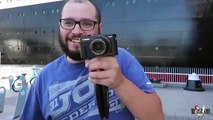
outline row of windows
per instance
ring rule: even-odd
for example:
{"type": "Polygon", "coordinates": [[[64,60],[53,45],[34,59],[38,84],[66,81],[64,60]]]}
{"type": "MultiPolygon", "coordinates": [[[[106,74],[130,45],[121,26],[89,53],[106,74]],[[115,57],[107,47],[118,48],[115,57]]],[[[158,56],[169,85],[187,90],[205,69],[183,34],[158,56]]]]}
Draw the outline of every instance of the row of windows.
{"type": "MultiPolygon", "coordinates": [[[[106,6],[115,6],[116,4],[116,0],[106,0],[105,5],[106,6]]],[[[136,2],[136,0],[125,0],[124,3],[126,5],[131,4],[135,4],[136,2]]]]}
{"type": "MultiPolygon", "coordinates": [[[[131,4],[135,4],[137,0],[124,0],[124,2],[126,5],[131,4]]],[[[115,5],[115,0],[106,0],[105,6],[106,4],[106,6],[110,5],[110,2],[112,6],[115,5]]],[[[159,1],[157,0],[147,0],[147,2],[155,1],[159,1]]],[[[12,2],[12,0],[7,0],[7,3],[12,2]]],[[[18,0],[18,1],[19,1],[20,0],[18,0]]],[[[1,1],[0,0],[0,2],[1,2],[1,1]]]]}
{"type": "MultiPolygon", "coordinates": [[[[51,12],[50,13],[54,14],[55,13],[59,13],[59,9],[51,9],[51,12]]],[[[37,11],[34,11],[33,14],[36,15],[38,14],[37,11]]],[[[43,9],[42,14],[46,14],[46,11],[44,10],[43,9]]]]}
{"type": "MultiPolygon", "coordinates": [[[[46,32],[48,31],[44,30],[40,32],[36,30],[32,33],[35,35],[46,34],[48,33],[46,32]],[[40,33],[41,34],[39,34],[39,33],[40,33]]],[[[15,33],[16,36],[23,35],[27,35],[31,33],[29,32],[25,31],[21,32],[20,33],[19,31],[15,33]]],[[[0,31],[0,36],[10,36],[11,34],[15,34],[13,33],[0,31]]],[[[55,33],[55,30],[53,30],[49,31],[53,34],[55,33]]],[[[31,34],[31,35],[32,35],[33,34],[31,34]]]]}
{"type": "MultiPolygon", "coordinates": [[[[33,13],[32,14],[36,16],[36,14],[37,16],[40,12],[44,15],[48,13],[48,10],[44,10],[40,11],[39,12],[37,11],[33,11],[33,13]]],[[[58,14],[59,13],[59,9],[51,9],[49,13],[54,14],[58,14]]],[[[16,14],[21,17],[25,17],[26,15],[27,14],[23,12],[20,12],[16,14]]],[[[10,19],[12,19],[14,15],[15,14],[9,13],[11,14],[7,14],[7,18],[10,19]]],[[[0,16],[4,16],[2,15],[0,15],[0,16]]]]}
{"type": "MultiPolygon", "coordinates": [[[[116,6],[116,0],[106,0],[105,4],[106,8],[108,6],[116,6]]],[[[136,4],[137,0],[124,0],[123,2],[125,5],[136,4]]],[[[153,2],[157,2],[160,0],[146,0],[148,3],[153,2]]]]}

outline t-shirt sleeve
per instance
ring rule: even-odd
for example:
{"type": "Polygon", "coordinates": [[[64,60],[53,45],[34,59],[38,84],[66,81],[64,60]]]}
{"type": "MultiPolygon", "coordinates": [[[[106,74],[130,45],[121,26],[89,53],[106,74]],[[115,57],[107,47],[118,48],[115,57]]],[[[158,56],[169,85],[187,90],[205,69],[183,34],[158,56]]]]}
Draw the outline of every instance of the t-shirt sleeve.
{"type": "Polygon", "coordinates": [[[155,92],[154,88],[153,87],[153,86],[145,73],[142,65],[140,65],[140,64],[137,60],[136,58],[132,60],[129,65],[127,69],[128,69],[127,74],[127,78],[133,82],[135,84],[142,90],[146,92],[155,92]]]}
{"type": "Polygon", "coordinates": [[[120,66],[125,77],[130,80],[137,86],[142,90],[146,92],[156,92],[154,88],[146,74],[145,74],[143,66],[139,63],[137,59],[127,51],[123,49],[120,48],[119,53],[120,55],[117,56],[120,66]]]}
{"type": "Polygon", "coordinates": [[[40,108],[39,101],[36,91],[35,87],[36,86],[32,85],[29,91],[27,99],[26,98],[25,104],[23,108],[23,110],[20,117],[20,120],[44,120],[42,113],[40,108]]]}

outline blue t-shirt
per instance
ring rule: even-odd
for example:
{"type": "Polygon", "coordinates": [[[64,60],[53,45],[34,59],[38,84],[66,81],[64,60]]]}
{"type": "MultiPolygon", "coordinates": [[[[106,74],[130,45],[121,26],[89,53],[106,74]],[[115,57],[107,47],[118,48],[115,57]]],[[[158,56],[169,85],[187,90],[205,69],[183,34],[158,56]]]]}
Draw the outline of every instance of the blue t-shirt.
{"type": "MultiPolygon", "coordinates": [[[[83,120],[100,120],[100,118],[96,101],[94,85],[88,78],[89,71],[85,66],[84,62],[73,64],[69,63],[66,58],[66,55],[64,55],[50,63],[44,67],[37,78],[34,82],[30,89],[20,120],[83,120]]],[[[143,68],[140,64],[135,57],[125,50],[121,48],[118,49],[118,54],[116,57],[121,69],[124,76],[131,81],[143,91],[150,92],[155,92],[154,88],[145,74],[143,68]]],[[[122,104],[122,102],[117,95],[112,89],[109,89],[109,120],[134,120],[134,117],[125,105],[122,104]]]]}

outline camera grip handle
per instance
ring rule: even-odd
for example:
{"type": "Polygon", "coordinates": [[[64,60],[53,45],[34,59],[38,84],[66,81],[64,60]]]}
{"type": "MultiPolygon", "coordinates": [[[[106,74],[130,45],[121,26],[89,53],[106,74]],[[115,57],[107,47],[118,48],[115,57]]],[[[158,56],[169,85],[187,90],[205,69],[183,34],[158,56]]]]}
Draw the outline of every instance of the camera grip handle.
{"type": "Polygon", "coordinates": [[[105,118],[108,119],[109,117],[109,100],[108,96],[109,98],[108,91],[108,87],[106,86],[96,84],[95,87],[96,96],[97,104],[99,112],[101,119],[105,118]]]}

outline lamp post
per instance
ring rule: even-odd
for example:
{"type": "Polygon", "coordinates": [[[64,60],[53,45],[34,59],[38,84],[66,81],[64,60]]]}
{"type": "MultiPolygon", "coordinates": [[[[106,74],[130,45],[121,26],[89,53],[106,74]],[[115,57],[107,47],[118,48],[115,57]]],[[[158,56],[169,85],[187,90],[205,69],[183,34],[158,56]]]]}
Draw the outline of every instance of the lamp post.
{"type": "Polygon", "coordinates": [[[1,65],[1,50],[0,52],[0,67],[1,65]]]}

